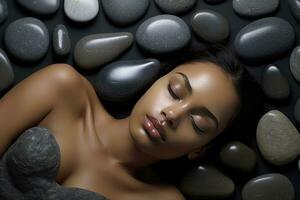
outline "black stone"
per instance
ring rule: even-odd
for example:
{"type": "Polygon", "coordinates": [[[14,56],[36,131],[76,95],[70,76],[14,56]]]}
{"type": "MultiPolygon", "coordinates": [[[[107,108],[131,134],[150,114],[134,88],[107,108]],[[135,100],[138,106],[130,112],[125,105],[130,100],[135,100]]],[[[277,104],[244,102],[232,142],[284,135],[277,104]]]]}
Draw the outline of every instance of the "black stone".
{"type": "Polygon", "coordinates": [[[68,31],[67,28],[62,24],[58,24],[60,25],[56,25],[53,32],[53,48],[55,53],[59,56],[65,56],[70,53],[71,47],[71,43],[68,31]]]}
{"type": "Polygon", "coordinates": [[[5,89],[9,87],[12,83],[13,85],[15,74],[14,76],[14,71],[10,62],[5,52],[1,49],[0,50],[0,91],[5,89]]]}
{"type": "Polygon", "coordinates": [[[167,0],[169,1],[163,0],[155,0],[156,5],[165,13],[171,14],[178,15],[185,13],[190,10],[196,5],[197,1],[195,0],[167,0]]]}
{"type": "Polygon", "coordinates": [[[26,9],[35,14],[40,15],[47,15],[54,14],[58,9],[60,5],[60,0],[17,0],[19,4],[23,6],[26,9]]]}
{"type": "Polygon", "coordinates": [[[5,0],[0,0],[0,24],[4,22],[8,15],[8,8],[7,4],[5,0]]]}
{"type": "Polygon", "coordinates": [[[288,0],[289,6],[292,13],[295,19],[299,22],[300,22],[300,4],[299,0],[288,0]]]}

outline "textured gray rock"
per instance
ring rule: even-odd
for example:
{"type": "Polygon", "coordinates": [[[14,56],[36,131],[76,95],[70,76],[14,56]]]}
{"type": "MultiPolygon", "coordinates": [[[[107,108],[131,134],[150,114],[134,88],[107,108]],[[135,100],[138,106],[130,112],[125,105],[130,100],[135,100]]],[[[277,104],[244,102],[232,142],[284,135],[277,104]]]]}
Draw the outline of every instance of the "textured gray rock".
{"type": "Polygon", "coordinates": [[[96,90],[99,95],[105,99],[113,101],[122,101],[130,99],[140,93],[147,87],[154,82],[158,75],[160,68],[160,62],[155,59],[145,59],[143,60],[132,60],[120,61],[114,62],[106,66],[98,73],[97,77],[96,86],[96,90]]]}
{"type": "Polygon", "coordinates": [[[230,31],[229,23],[228,21],[224,16],[217,12],[212,10],[198,10],[191,18],[191,23],[192,29],[198,36],[207,41],[212,42],[219,42],[224,40],[229,37],[230,31]]]}
{"type": "Polygon", "coordinates": [[[190,10],[196,5],[197,1],[195,0],[159,0],[155,0],[156,5],[164,12],[170,14],[172,14],[177,15],[182,14],[190,10]]]}
{"type": "Polygon", "coordinates": [[[265,94],[270,98],[276,100],[283,100],[289,97],[290,93],[290,88],[288,80],[286,79],[277,67],[273,65],[268,65],[264,70],[262,76],[262,87],[265,94]]]}
{"type": "Polygon", "coordinates": [[[231,169],[236,170],[239,172],[248,173],[253,172],[256,166],[256,155],[254,151],[244,144],[240,142],[236,141],[227,144],[222,147],[219,157],[221,162],[226,166],[231,169]]]}
{"type": "Polygon", "coordinates": [[[62,24],[59,24],[55,26],[52,37],[52,42],[54,51],[56,55],[61,56],[65,56],[70,53],[71,47],[71,43],[68,31],[66,27],[62,24]]]}
{"type": "Polygon", "coordinates": [[[138,45],[143,49],[151,53],[156,54],[165,54],[173,52],[181,49],[189,43],[191,39],[191,33],[189,28],[187,24],[180,18],[173,15],[165,15],[159,15],[150,18],[143,22],[138,28],[136,32],[136,40],[138,45]]]}
{"type": "Polygon", "coordinates": [[[292,13],[295,18],[299,23],[300,21],[300,5],[299,0],[288,0],[289,6],[292,13]]]}
{"type": "Polygon", "coordinates": [[[257,144],[261,153],[266,160],[270,163],[276,165],[283,165],[287,164],[291,162],[299,156],[300,152],[300,136],[297,130],[290,120],[281,112],[277,110],[271,110],[262,116],[257,126],[256,136],[257,144]]]}
{"type": "Polygon", "coordinates": [[[252,179],[244,186],[242,193],[242,199],[245,200],[294,200],[295,198],[295,193],[293,185],[287,177],[280,174],[274,173],[270,174],[266,174],[252,179]]]}
{"type": "Polygon", "coordinates": [[[77,1],[71,0],[64,0],[64,9],[65,13],[69,19],[70,19],[77,22],[87,22],[95,18],[97,15],[99,11],[99,4],[98,0],[75,0],[77,1]]]}
{"type": "Polygon", "coordinates": [[[9,24],[5,31],[4,36],[4,41],[7,51],[20,60],[28,62],[32,62],[40,60],[47,52],[49,45],[49,35],[48,30],[44,23],[38,19],[30,17],[21,18],[9,24]]]}
{"type": "Polygon", "coordinates": [[[296,103],[294,107],[294,116],[297,123],[300,124],[300,98],[298,98],[296,103]]]}
{"type": "Polygon", "coordinates": [[[4,22],[8,15],[8,8],[7,4],[5,0],[0,0],[0,25],[3,21],[4,22]]]}
{"type": "Polygon", "coordinates": [[[60,5],[60,0],[22,0],[17,0],[20,5],[31,12],[38,15],[47,15],[54,14],[58,9],[60,5]]]}
{"type": "Polygon", "coordinates": [[[243,58],[250,61],[259,61],[277,57],[278,56],[287,52],[293,47],[295,38],[295,33],[294,29],[289,22],[280,18],[276,17],[269,17],[257,20],[249,24],[240,30],[240,31],[236,36],[234,43],[235,48],[238,55],[243,58]]]}
{"type": "Polygon", "coordinates": [[[292,52],[291,56],[290,57],[290,69],[292,74],[296,80],[300,82],[300,46],[297,46],[292,52]]]}
{"type": "Polygon", "coordinates": [[[235,186],[232,180],[223,174],[218,170],[214,167],[209,165],[201,165],[196,168],[192,168],[187,170],[184,174],[180,182],[180,188],[182,192],[186,195],[195,199],[221,199],[230,197],[233,193],[235,189],[235,186]]]}
{"type": "Polygon", "coordinates": [[[279,4],[279,0],[250,0],[252,1],[246,0],[233,0],[232,3],[234,11],[238,13],[240,15],[246,17],[256,17],[266,15],[273,12],[278,8],[279,4]]]}
{"type": "Polygon", "coordinates": [[[149,7],[149,0],[102,0],[102,3],[103,9],[106,15],[114,24],[124,26],[129,25],[135,22],[141,18],[145,13],[146,12],[148,7],[149,7]]]}
{"type": "Polygon", "coordinates": [[[1,49],[0,50],[0,91],[1,91],[9,87],[14,81],[14,72],[10,62],[5,52],[1,49]]]}
{"type": "Polygon", "coordinates": [[[104,33],[89,35],[84,37],[78,41],[75,47],[74,52],[74,59],[76,63],[80,68],[85,69],[94,69],[114,60],[123,53],[130,47],[133,42],[133,37],[131,33],[127,32],[121,32],[119,33],[104,33]]]}

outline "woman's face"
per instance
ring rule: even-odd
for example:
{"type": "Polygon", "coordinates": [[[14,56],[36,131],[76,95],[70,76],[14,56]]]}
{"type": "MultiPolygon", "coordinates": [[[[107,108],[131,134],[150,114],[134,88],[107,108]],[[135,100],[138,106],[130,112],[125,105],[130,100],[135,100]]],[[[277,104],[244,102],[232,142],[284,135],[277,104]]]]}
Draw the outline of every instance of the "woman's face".
{"type": "Polygon", "coordinates": [[[141,98],[134,107],[131,114],[129,124],[130,133],[135,143],[141,151],[159,159],[172,159],[199,150],[223,131],[232,116],[237,108],[238,102],[238,97],[232,81],[229,75],[224,72],[220,67],[210,62],[193,62],[180,65],[166,75],[157,80],[147,91],[141,98]]]}

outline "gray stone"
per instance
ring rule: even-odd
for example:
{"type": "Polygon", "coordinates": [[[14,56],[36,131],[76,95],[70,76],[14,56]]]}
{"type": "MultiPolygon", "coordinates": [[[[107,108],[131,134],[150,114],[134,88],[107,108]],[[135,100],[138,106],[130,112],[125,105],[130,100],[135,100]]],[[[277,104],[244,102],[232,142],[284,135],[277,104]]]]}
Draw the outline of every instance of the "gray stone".
{"type": "Polygon", "coordinates": [[[103,9],[106,15],[114,24],[124,26],[129,25],[135,22],[141,18],[144,15],[147,10],[149,6],[149,0],[102,0],[102,3],[103,9]]]}
{"type": "Polygon", "coordinates": [[[271,110],[262,116],[257,126],[256,137],[258,147],[261,153],[266,160],[270,163],[276,165],[283,165],[287,164],[291,162],[299,156],[300,152],[300,136],[297,130],[290,120],[281,112],[277,110],[271,110]]]}
{"type": "Polygon", "coordinates": [[[289,22],[280,18],[276,17],[269,17],[260,19],[249,24],[240,30],[235,39],[234,44],[237,54],[244,59],[251,61],[260,61],[272,58],[276,58],[290,50],[293,47],[295,39],[295,33],[294,29],[289,22]]]}
{"type": "Polygon", "coordinates": [[[113,101],[121,101],[128,100],[141,93],[145,88],[150,86],[154,82],[158,75],[160,68],[160,62],[155,59],[146,59],[142,60],[134,60],[118,61],[110,64],[104,67],[97,75],[96,90],[99,95],[105,99],[113,101]]]}
{"type": "Polygon", "coordinates": [[[75,0],[77,1],[71,0],[64,0],[64,9],[65,13],[69,19],[70,19],[77,22],[87,22],[95,18],[97,15],[99,11],[99,4],[98,0],[75,0]]]}
{"type": "Polygon", "coordinates": [[[84,37],[78,41],[75,47],[74,52],[74,59],[76,63],[80,68],[85,69],[94,69],[110,62],[114,60],[130,47],[133,42],[133,37],[131,33],[127,32],[121,32],[119,33],[104,33],[89,35],[84,37]]]}
{"type": "Polygon", "coordinates": [[[221,3],[227,0],[205,0],[207,3],[212,4],[216,4],[221,3]]]}
{"type": "Polygon", "coordinates": [[[193,14],[193,15],[191,19],[191,25],[194,32],[201,38],[207,41],[212,42],[219,42],[224,40],[229,37],[230,31],[229,23],[228,21],[224,16],[217,12],[212,10],[200,10],[193,14]]]}
{"type": "Polygon", "coordinates": [[[297,46],[292,52],[292,53],[290,57],[290,69],[292,74],[296,80],[300,82],[300,46],[297,46]]]}
{"type": "Polygon", "coordinates": [[[299,0],[288,0],[289,6],[292,13],[295,19],[299,22],[300,22],[300,5],[299,0]]]}
{"type": "Polygon", "coordinates": [[[267,97],[268,97],[275,100],[283,100],[289,97],[290,93],[290,88],[288,80],[286,79],[277,67],[273,65],[268,65],[264,70],[262,76],[262,86],[263,90],[267,97]]]}
{"type": "Polygon", "coordinates": [[[66,27],[62,24],[59,24],[55,26],[52,39],[54,52],[59,56],[65,56],[70,52],[71,48],[71,43],[68,31],[66,27]]]}
{"type": "Polygon", "coordinates": [[[164,12],[170,14],[179,15],[185,13],[190,10],[196,5],[197,1],[195,0],[159,0],[155,0],[156,5],[164,12]]]}
{"type": "Polygon", "coordinates": [[[272,174],[267,174],[259,176],[250,180],[244,187],[242,191],[242,199],[245,200],[294,200],[295,196],[295,193],[294,188],[292,184],[289,179],[285,176],[277,173],[270,173],[272,174]]]}
{"type": "Polygon", "coordinates": [[[0,0],[0,24],[4,22],[8,15],[8,8],[7,4],[5,0],[0,0]]]}
{"type": "Polygon", "coordinates": [[[297,123],[300,124],[300,98],[298,98],[296,103],[294,107],[294,116],[297,123]]]}
{"type": "Polygon", "coordinates": [[[154,54],[165,54],[173,52],[181,49],[189,43],[191,39],[191,33],[189,28],[187,24],[180,18],[173,15],[169,15],[159,15],[148,19],[141,24],[138,28],[136,32],[136,37],[137,43],[142,49],[154,54]]]}
{"type": "Polygon", "coordinates": [[[28,62],[34,62],[40,60],[47,52],[49,45],[49,35],[48,30],[44,23],[38,19],[30,17],[21,18],[9,24],[5,31],[4,36],[4,42],[8,52],[12,54],[15,57],[23,61],[28,62]]]}
{"type": "Polygon", "coordinates": [[[0,50],[0,91],[1,91],[9,87],[14,81],[14,72],[10,62],[5,52],[1,49],[0,50]]]}
{"type": "Polygon", "coordinates": [[[250,0],[252,1],[246,0],[233,0],[232,3],[234,11],[238,13],[240,15],[246,17],[256,17],[266,15],[273,12],[278,8],[279,4],[279,0],[250,0]]]}
{"type": "Polygon", "coordinates": [[[214,167],[209,165],[201,165],[197,167],[189,169],[185,172],[180,182],[180,190],[186,195],[195,199],[221,199],[230,197],[233,193],[235,189],[235,185],[231,179],[223,174],[218,170],[214,167]]]}
{"type": "Polygon", "coordinates": [[[19,4],[23,6],[26,9],[35,14],[40,15],[47,15],[54,14],[58,9],[60,5],[60,0],[17,0],[19,4]]]}
{"type": "Polygon", "coordinates": [[[239,172],[246,173],[254,172],[253,171],[256,166],[256,155],[254,151],[244,144],[240,142],[236,141],[233,141],[223,146],[220,152],[219,158],[222,163],[229,168],[230,168],[239,172]]]}

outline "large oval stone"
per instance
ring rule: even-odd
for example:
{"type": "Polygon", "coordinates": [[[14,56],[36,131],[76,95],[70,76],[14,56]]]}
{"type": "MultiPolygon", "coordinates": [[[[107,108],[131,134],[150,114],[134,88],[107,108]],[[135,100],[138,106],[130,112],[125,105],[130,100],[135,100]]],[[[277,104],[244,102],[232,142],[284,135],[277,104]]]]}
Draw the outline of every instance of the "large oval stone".
{"type": "Polygon", "coordinates": [[[218,170],[214,167],[209,165],[201,165],[197,167],[187,170],[184,174],[180,182],[180,188],[182,192],[186,195],[195,199],[221,199],[230,197],[233,193],[235,189],[235,186],[232,180],[223,174],[218,170]]]}
{"type": "Polygon", "coordinates": [[[287,177],[280,174],[274,173],[270,174],[266,174],[255,178],[250,180],[244,187],[242,191],[242,199],[245,200],[294,200],[295,196],[295,193],[293,185],[287,177]]]}
{"type": "Polygon", "coordinates": [[[7,4],[5,0],[0,0],[0,24],[4,22],[8,15],[8,8],[7,4]]]}
{"type": "Polygon", "coordinates": [[[137,30],[136,35],[137,44],[143,49],[151,53],[156,54],[164,54],[173,52],[181,49],[189,43],[191,39],[191,33],[189,28],[187,24],[180,18],[173,15],[165,15],[160,15],[150,18],[145,21],[139,26],[137,30]]]}
{"type": "Polygon", "coordinates": [[[198,10],[191,18],[191,25],[194,32],[201,38],[207,41],[212,42],[220,42],[224,40],[229,37],[230,31],[229,23],[228,21],[224,16],[217,12],[212,10],[198,10]]]}
{"type": "Polygon", "coordinates": [[[13,84],[14,80],[14,72],[10,62],[5,52],[1,49],[0,50],[0,91],[1,91],[7,88],[12,84],[13,84]]]}
{"type": "Polygon", "coordinates": [[[300,21],[300,4],[299,0],[288,0],[289,6],[292,13],[295,18],[299,23],[300,21]]]}
{"type": "Polygon", "coordinates": [[[68,18],[74,21],[79,22],[85,22],[89,21],[93,19],[97,16],[99,9],[99,4],[98,0],[64,0],[64,10],[68,18]]]}
{"type": "Polygon", "coordinates": [[[287,52],[293,47],[295,38],[295,32],[292,26],[287,21],[277,17],[269,17],[260,19],[249,24],[240,30],[235,39],[234,44],[237,54],[241,57],[247,60],[252,61],[259,61],[264,60],[271,58],[276,58],[280,55],[287,52]]]}
{"type": "Polygon", "coordinates": [[[256,137],[258,146],[260,151],[265,159],[270,163],[276,165],[283,165],[287,164],[291,162],[299,156],[300,152],[300,136],[297,130],[290,120],[281,112],[277,110],[271,110],[262,116],[258,123],[256,137]]]}
{"type": "Polygon", "coordinates": [[[149,6],[149,0],[102,0],[103,9],[107,17],[114,23],[118,25],[123,25],[121,26],[129,25],[135,22],[143,16],[149,6]]]}
{"type": "Polygon", "coordinates": [[[49,15],[55,13],[58,9],[60,5],[60,0],[30,0],[32,1],[24,0],[17,0],[20,5],[31,12],[38,15],[49,15]]]}
{"type": "Polygon", "coordinates": [[[143,60],[138,60],[118,61],[110,64],[104,67],[97,75],[96,90],[99,95],[105,99],[113,101],[122,101],[130,99],[141,92],[144,89],[154,82],[159,72],[160,68],[160,62],[155,59],[145,59],[143,60]]]}
{"type": "Polygon", "coordinates": [[[71,47],[71,42],[67,28],[62,24],[59,24],[55,26],[52,37],[53,48],[56,55],[61,56],[65,56],[70,53],[71,47]]]}
{"type": "Polygon", "coordinates": [[[296,80],[300,82],[300,46],[297,46],[292,52],[290,58],[290,69],[292,74],[296,80]]]}
{"type": "Polygon", "coordinates": [[[227,167],[237,171],[245,173],[249,173],[253,171],[255,169],[256,165],[256,155],[254,151],[244,144],[240,142],[236,141],[234,141],[229,143],[222,147],[219,157],[221,162],[227,167]]]}
{"type": "Polygon", "coordinates": [[[240,15],[246,17],[256,17],[266,15],[273,12],[278,8],[279,4],[279,0],[237,0],[233,0],[232,3],[234,11],[238,13],[240,15]]]}
{"type": "Polygon", "coordinates": [[[267,97],[268,97],[275,100],[283,100],[289,97],[290,93],[290,88],[288,80],[286,79],[277,67],[273,65],[268,65],[264,70],[262,76],[262,86],[263,90],[267,97]]]}
{"type": "Polygon", "coordinates": [[[5,31],[4,36],[4,42],[8,52],[20,60],[30,62],[34,62],[40,60],[47,52],[49,45],[49,35],[48,30],[44,23],[38,19],[30,17],[25,17],[27,18],[22,18],[15,21],[8,25],[5,31]]]}
{"type": "Polygon", "coordinates": [[[76,63],[80,68],[85,69],[93,69],[99,67],[112,61],[122,54],[126,50],[130,47],[133,41],[133,37],[131,33],[127,32],[121,32],[119,33],[104,33],[89,35],[84,37],[78,41],[75,47],[74,52],[74,59],[76,63]]]}
{"type": "Polygon", "coordinates": [[[169,1],[163,0],[155,0],[156,5],[164,12],[170,14],[172,14],[177,15],[182,14],[190,10],[195,6],[197,1],[195,0],[167,0],[169,1]]]}

